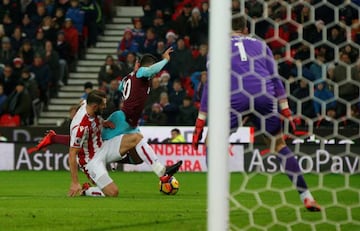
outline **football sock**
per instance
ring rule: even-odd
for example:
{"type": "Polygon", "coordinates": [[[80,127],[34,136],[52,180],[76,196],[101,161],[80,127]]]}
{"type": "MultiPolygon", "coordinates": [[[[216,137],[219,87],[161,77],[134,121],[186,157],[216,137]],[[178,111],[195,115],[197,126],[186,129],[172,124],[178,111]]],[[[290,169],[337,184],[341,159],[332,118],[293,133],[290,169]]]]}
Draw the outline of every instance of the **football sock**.
{"type": "Polygon", "coordinates": [[[59,135],[57,134],[51,137],[51,143],[54,144],[62,144],[68,146],[70,143],[70,136],[68,135],[59,135]]]}
{"type": "Polygon", "coordinates": [[[95,187],[92,187],[88,188],[88,189],[83,192],[85,192],[85,196],[100,197],[105,197],[105,194],[99,189],[101,188],[95,187]]]}
{"type": "Polygon", "coordinates": [[[312,195],[309,190],[307,190],[301,193],[300,194],[300,198],[303,203],[304,203],[305,198],[308,198],[313,201],[314,199],[312,195]]]}
{"type": "Polygon", "coordinates": [[[300,194],[307,191],[307,187],[306,183],[302,174],[298,163],[294,156],[294,155],[290,149],[286,146],[280,150],[278,155],[277,157],[283,167],[284,167],[285,171],[289,178],[296,187],[299,193],[300,194]]]}
{"type": "Polygon", "coordinates": [[[146,164],[150,165],[155,174],[160,177],[164,175],[166,169],[164,165],[160,163],[156,155],[150,145],[146,142],[146,141],[144,137],[135,147],[138,155],[146,164]]]}

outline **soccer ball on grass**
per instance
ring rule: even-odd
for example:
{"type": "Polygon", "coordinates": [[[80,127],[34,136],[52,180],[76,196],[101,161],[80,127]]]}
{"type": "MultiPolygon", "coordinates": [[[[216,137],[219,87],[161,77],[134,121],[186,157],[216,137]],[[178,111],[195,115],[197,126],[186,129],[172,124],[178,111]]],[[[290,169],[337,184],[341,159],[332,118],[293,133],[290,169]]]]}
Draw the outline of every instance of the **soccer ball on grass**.
{"type": "Polygon", "coordinates": [[[161,192],[167,195],[174,195],[178,192],[179,188],[179,183],[177,179],[173,176],[171,176],[168,181],[164,182],[160,181],[159,184],[159,188],[160,192],[161,192]]]}

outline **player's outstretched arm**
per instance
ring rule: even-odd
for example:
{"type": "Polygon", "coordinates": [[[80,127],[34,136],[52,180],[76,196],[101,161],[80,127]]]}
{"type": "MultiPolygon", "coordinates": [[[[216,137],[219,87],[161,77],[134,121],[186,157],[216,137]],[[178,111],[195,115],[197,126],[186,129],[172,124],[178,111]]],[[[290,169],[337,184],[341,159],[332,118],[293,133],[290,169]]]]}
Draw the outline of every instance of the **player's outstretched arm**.
{"type": "Polygon", "coordinates": [[[160,61],[148,67],[140,67],[137,72],[136,75],[137,78],[146,77],[150,78],[152,77],[161,71],[164,66],[168,63],[170,59],[170,54],[174,51],[172,50],[174,49],[170,48],[166,50],[163,55],[163,60],[160,61]]]}

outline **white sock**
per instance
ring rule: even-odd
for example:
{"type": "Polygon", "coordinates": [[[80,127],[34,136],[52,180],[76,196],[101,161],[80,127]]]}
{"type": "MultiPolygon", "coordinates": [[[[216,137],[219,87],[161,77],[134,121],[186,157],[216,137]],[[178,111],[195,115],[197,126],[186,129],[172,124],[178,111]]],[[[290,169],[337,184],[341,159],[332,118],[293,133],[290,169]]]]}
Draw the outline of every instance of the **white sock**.
{"type": "Polygon", "coordinates": [[[138,155],[146,164],[150,165],[153,170],[158,177],[164,176],[166,168],[165,167],[162,163],[160,163],[156,155],[150,145],[146,142],[145,138],[144,138],[135,146],[138,155]]]}
{"type": "Polygon", "coordinates": [[[85,192],[86,197],[87,196],[98,197],[105,197],[105,195],[101,190],[100,188],[96,187],[92,187],[88,188],[85,192]]]}
{"type": "Polygon", "coordinates": [[[304,203],[305,198],[309,198],[310,200],[314,200],[314,199],[310,191],[308,190],[305,191],[300,194],[300,198],[303,203],[304,203]]]}

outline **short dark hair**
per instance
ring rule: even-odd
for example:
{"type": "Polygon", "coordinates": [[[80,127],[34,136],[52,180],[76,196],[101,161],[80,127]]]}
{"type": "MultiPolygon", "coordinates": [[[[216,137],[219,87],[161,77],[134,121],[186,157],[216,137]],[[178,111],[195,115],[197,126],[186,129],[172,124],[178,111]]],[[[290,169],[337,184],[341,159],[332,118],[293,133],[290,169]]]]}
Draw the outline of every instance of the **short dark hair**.
{"type": "Polygon", "coordinates": [[[177,128],[175,128],[170,131],[172,132],[177,132],[175,133],[180,134],[180,130],[177,128]]]}
{"type": "Polygon", "coordinates": [[[245,16],[241,15],[242,16],[234,16],[232,19],[232,30],[235,31],[243,31],[247,26],[247,22],[245,16]]]}
{"type": "Polygon", "coordinates": [[[104,98],[106,98],[106,93],[102,91],[98,90],[93,90],[88,94],[87,99],[87,103],[88,105],[93,104],[100,104],[102,103],[104,98]]]}
{"type": "Polygon", "coordinates": [[[155,63],[156,63],[157,59],[154,55],[150,54],[145,54],[141,57],[140,62],[140,66],[146,66],[151,65],[155,63]]]}

